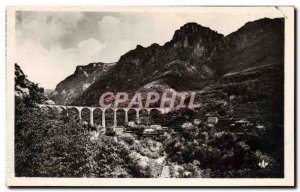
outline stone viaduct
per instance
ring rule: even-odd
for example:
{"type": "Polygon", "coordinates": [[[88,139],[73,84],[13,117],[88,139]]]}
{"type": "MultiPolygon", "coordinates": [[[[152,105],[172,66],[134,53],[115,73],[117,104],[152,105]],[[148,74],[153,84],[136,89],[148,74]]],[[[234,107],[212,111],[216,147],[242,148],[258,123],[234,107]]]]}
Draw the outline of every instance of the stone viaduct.
{"type": "Polygon", "coordinates": [[[164,114],[170,111],[171,111],[172,108],[169,107],[165,108],[121,108],[123,107],[116,108],[112,107],[108,108],[95,107],[81,106],[72,106],[60,105],[42,104],[38,104],[38,107],[43,108],[43,107],[47,107],[61,109],[65,110],[68,116],[68,112],[67,109],[76,109],[78,112],[79,117],[80,121],[82,118],[81,114],[83,109],[88,109],[90,113],[90,123],[93,127],[94,123],[94,115],[93,113],[95,109],[100,109],[102,112],[102,127],[106,128],[105,119],[105,114],[106,110],[111,109],[112,109],[114,113],[114,117],[113,126],[116,127],[117,125],[117,111],[120,110],[124,110],[125,112],[125,123],[128,123],[128,111],[131,109],[135,110],[136,114],[136,118],[139,119],[139,114],[141,110],[145,110],[147,111],[149,115],[152,110],[157,110],[162,114],[164,114]]]}

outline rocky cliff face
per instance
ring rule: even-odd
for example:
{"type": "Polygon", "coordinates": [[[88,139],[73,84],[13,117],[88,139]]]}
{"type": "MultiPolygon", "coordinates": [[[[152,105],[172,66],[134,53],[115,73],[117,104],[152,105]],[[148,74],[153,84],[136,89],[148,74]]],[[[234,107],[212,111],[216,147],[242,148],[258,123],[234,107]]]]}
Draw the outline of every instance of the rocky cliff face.
{"type": "Polygon", "coordinates": [[[41,103],[47,100],[47,99],[44,95],[44,89],[39,87],[38,84],[36,84],[30,81],[24,73],[21,68],[18,64],[15,64],[15,102],[20,102],[24,103],[29,106],[33,106],[36,103],[41,103]]]}
{"type": "Polygon", "coordinates": [[[178,91],[183,90],[199,90],[206,86],[213,80],[220,79],[224,75],[228,73],[236,73],[244,70],[276,64],[283,65],[284,33],[284,19],[265,19],[247,23],[237,31],[225,37],[223,35],[195,23],[189,23],[176,30],[172,39],[162,46],[156,44],[146,47],[138,46],[121,57],[114,67],[106,73],[91,81],[90,86],[84,91],[83,84],[75,81],[70,84],[69,95],[59,84],[56,91],[61,93],[64,92],[64,103],[71,103],[74,105],[84,105],[97,106],[100,96],[107,91],[123,91],[132,92],[139,90],[155,89],[157,90],[174,89],[178,91]],[[75,84],[81,92],[77,91],[76,97],[69,99],[75,84]]]}
{"type": "Polygon", "coordinates": [[[55,91],[50,94],[49,96],[55,103],[60,104],[65,104],[63,105],[69,104],[72,102],[86,90],[92,84],[96,81],[102,76],[113,66],[114,66],[114,63],[91,63],[85,66],[77,66],[75,72],[57,85],[55,91]]]}
{"type": "Polygon", "coordinates": [[[121,83],[119,88],[126,90],[139,87],[155,81],[159,81],[156,83],[166,84],[172,88],[181,89],[185,89],[187,86],[190,87],[197,82],[196,88],[205,81],[213,77],[215,71],[211,64],[221,50],[224,45],[224,36],[216,32],[195,23],[188,23],[176,31],[171,41],[162,46],[154,44],[146,48],[139,46],[135,49],[122,56],[115,67],[116,71],[115,76],[116,81],[121,83]]]}

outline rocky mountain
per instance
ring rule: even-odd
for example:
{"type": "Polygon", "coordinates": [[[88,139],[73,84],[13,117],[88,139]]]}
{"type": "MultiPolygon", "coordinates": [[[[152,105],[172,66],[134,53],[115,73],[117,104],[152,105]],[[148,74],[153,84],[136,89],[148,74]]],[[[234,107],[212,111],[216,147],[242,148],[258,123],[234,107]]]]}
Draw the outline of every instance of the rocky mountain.
{"type": "Polygon", "coordinates": [[[146,48],[139,46],[121,57],[116,66],[116,73],[115,77],[116,81],[121,82],[120,88],[125,90],[139,87],[154,82],[161,84],[166,84],[172,88],[179,89],[191,88],[194,86],[197,88],[207,80],[213,77],[215,71],[212,65],[217,56],[221,51],[224,44],[224,36],[216,32],[195,23],[188,23],[175,32],[172,40],[161,46],[154,44],[146,48]]]}
{"type": "Polygon", "coordinates": [[[55,89],[49,96],[55,103],[60,104],[65,104],[63,105],[69,104],[72,102],[86,90],[92,84],[96,81],[108,71],[115,63],[104,63],[98,62],[100,63],[91,63],[85,66],[77,66],[75,72],[57,85],[55,89]]]}
{"type": "Polygon", "coordinates": [[[225,39],[223,35],[195,23],[188,23],[175,32],[173,39],[162,46],[155,44],[145,48],[139,45],[134,49],[123,55],[110,72],[105,75],[96,82],[81,96],[72,104],[97,105],[99,98],[104,91],[118,91],[122,90],[128,92],[143,88],[150,89],[156,89],[160,90],[168,88],[179,90],[184,90],[199,89],[205,85],[209,80],[213,78],[216,71],[213,66],[213,62],[222,51],[225,44],[225,39]]]}
{"type": "Polygon", "coordinates": [[[216,82],[217,79],[222,79],[224,75],[228,75],[245,70],[252,70],[260,67],[283,64],[284,34],[284,19],[279,18],[275,19],[264,18],[259,20],[247,23],[237,31],[225,36],[196,23],[188,23],[176,30],[172,39],[163,45],[153,44],[148,47],[138,46],[121,57],[119,61],[107,72],[85,82],[82,77],[87,76],[82,72],[78,75],[78,67],[73,76],[69,77],[57,86],[55,94],[60,96],[61,99],[53,99],[61,103],[69,103],[73,105],[82,105],[97,106],[100,96],[107,91],[122,91],[133,92],[137,90],[141,90],[146,91],[150,89],[161,90],[170,89],[179,91],[184,90],[200,90],[209,85],[212,81],[216,82]],[[76,92],[75,97],[71,95],[76,92]]]}

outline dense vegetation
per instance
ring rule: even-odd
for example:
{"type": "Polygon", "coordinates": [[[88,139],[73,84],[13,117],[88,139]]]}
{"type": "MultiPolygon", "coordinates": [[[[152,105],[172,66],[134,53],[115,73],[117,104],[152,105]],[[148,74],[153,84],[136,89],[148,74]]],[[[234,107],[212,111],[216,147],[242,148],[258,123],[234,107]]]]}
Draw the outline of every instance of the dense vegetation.
{"type": "Polygon", "coordinates": [[[53,110],[44,110],[37,107],[35,103],[40,103],[46,99],[43,95],[43,89],[28,80],[18,65],[16,65],[15,80],[15,87],[16,91],[15,102],[15,175],[21,177],[25,176],[28,177],[132,177],[139,174],[142,169],[137,169],[133,166],[132,159],[129,158],[130,151],[127,146],[118,142],[112,137],[103,136],[95,140],[91,140],[91,128],[80,123],[72,117],[68,117],[63,114],[53,110]]]}
{"type": "Polygon", "coordinates": [[[140,175],[146,177],[150,176],[143,169],[135,167],[134,164],[135,159],[129,157],[131,151],[127,145],[112,138],[104,135],[93,141],[91,139],[91,132],[90,128],[81,124],[76,120],[65,116],[56,114],[55,112],[49,113],[49,110],[44,110],[37,108],[31,108],[23,104],[23,102],[17,101],[16,114],[15,137],[15,164],[16,176],[39,177],[137,177],[140,175]]]}
{"type": "Polygon", "coordinates": [[[198,126],[190,124],[187,128],[185,128],[179,133],[173,133],[171,137],[163,143],[170,165],[180,165],[183,171],[187,173],[186,177],[196,177],[195,172],[200,170],[210,177],[283,177],[280,161],[276,158],[272,157],[266,150],[266,144],[264,144],[266,137],[266,133],[247,133],[210,130],[212,129],[203,124],[198,126]],[[263,160],[269,164],[265,169],[260,167],[257,165],[263,160]],[[190,167],[189,170],[185,169],[186,165],[190,167]]]}
{"type": "Polygon", "coordinates": [[[227,77],[212,84],[203,91],[201,95],[203,105],[199,111],[181,111],[157,116],[152,118],[156,123],[169,127],[169,131],[165,133],[162,142],[147,138],[142,139],[136,136],[129,134],[115,137],[102,135],[98,137],[93,137],[93,131],[91,126],[79,122],[78,117],[54,110],[40,109],[35,105],[47,99],[43,96],[43,89],[28,80],[22,71],[16,65],[15,128],[15,175],[21,177],[141,177],[159,177],[163,168],[168,167],[170,177],[241,177],[245,178],[258,177],[283,177],[283,97],[282,77],[280,71],[276,68],[269,67],[264,70],[272,70],[268,75],[262,76],[258,79],[259,71],[227,77]],[[206,123],[205,114],[216,114],[223,117],[252,118],[259,124],[264,125],[265,129],[257,129],[254,124],[246,128],[240,127],[233,128],[220,122],[213,127],[206,123]],[[259,86],[259,82],[266,82],[258,94],[254,94],[259,86]],[[257,165],[263,160],[268,164],[264,169],[257,165]],[[200,118],[200,123],[193,122],[195,118],[200,118]],[[238,83],[242,77],[244,83],[238,83]],[[252,78],[259,80],[254,82],[252,78]]]}
{"type": "MultiPolygon", "coordinates": [[[[283,157],[284,153],[283,126],[283,82],[282,67],[268,66],[263,68],[250,70],[246,72],[227,76],[214,82],[207,86],[199,97],[203,104],[200,110],[195,114],[189,114],[189,117],[203,117],[207,114],[212,114],[228,120],[234,117],[236,120],[247,119],[253,124],[247,127],[233,127],[221,121],[213,127],[207,125],[205,117],[201,124],[196,125],[188,122],[193,122],[187,119],[181,120],[178,124],[187,123],[185,127],[180,129],[177,125],[172,125],[175,131],[163,144],[170,164],[174,163],[182,166],[180,170],[185,170],[184,166],[190,166],[189,177],[195,177],[194,170],[202,170],[211,177],[283,177],[283,157]],[[269,164],[263,169],[258,164],[263,160],[269,164]],[[258,129],[255,125],[264,125],[264,129],[258,129]]],[[[180,117],[172,121],[180,120],[183,116],[180,117]]]]}

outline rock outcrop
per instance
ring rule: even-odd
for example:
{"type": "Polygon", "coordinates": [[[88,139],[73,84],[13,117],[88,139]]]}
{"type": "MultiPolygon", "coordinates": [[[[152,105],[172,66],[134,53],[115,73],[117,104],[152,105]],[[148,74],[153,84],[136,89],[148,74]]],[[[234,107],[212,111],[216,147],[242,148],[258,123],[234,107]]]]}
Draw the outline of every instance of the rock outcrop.
{"type": "Polygon", "coordinates": [[[89,88],[89,86],[99,79],[102,76],[113,66],[114,66],[114,63],[91,63],[85,66],[77,66],[75,72],[57,85],[55,89],[49,96],[51,99],[55,101],[55,103],[60,104],[66,105],[71,103],[87,89],[89,88]]]}
{"type": "Polygon", "coordinates": [[[21,68],[18,64],[15,64],[15,102],[22,102],[29,106],[32,106],[36,104],[34,103],[41,103],[47,100],[47,99],[44,95],[44,89],[39,87],[38,84],[31,82],[24,73],[21,68]]]}

